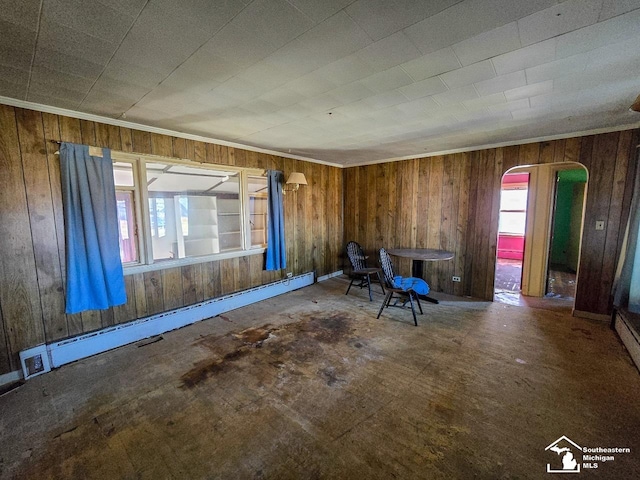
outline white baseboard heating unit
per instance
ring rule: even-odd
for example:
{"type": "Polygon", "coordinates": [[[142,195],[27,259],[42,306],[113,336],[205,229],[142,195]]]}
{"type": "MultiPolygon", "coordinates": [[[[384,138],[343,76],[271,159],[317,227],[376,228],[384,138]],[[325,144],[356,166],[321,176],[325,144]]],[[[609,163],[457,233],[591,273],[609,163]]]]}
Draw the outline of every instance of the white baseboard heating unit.
{"type": "Polygon", "coordinates": [[[180,328],[205,319],[310,285],[314,284],[314,273],[312,272],[227,295],[171,311],[154,315],[57,342],[37,346],[20,352],[21,365],[25,379],[47,372],[53,368],[147,338],[180,328]]]}

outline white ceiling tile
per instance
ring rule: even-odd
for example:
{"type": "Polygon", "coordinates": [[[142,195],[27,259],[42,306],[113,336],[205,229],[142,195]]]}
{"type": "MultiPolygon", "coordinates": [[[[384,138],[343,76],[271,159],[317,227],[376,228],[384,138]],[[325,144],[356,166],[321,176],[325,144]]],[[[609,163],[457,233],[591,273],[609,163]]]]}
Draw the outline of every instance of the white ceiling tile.
{"type": "Polygon", "coordinates": [[[290,3],[306,15],[312,20],[317,23],[322,21],[336,13],[354,1],[352,0],[325,0],[321,1],[313,0],[288,0],[290,3]]]}
{"type": "Polygon", "coordinates": [[[101,64],[75,56],[71,56],[67,54],[53,50],[39,44],[34,59],[34,65],[79,76],[97,78],[103,71],[105,67],[101,64]]]}
{"type": "Polygon", "coordinates": [[[478,97],[478,94],[472,84],[464,87],[458,88],[434,95],[432,98],[440,105],[446,105],[458,103],[473,99],[478,97]]]}
{"type": "Polygon", "coordinates": [[[517,100],[499,104],[488,106],[488,110],[492,112],[511,111],[511,112],[525,108],[530,108],[530,103],[528,97],[517,100]]]}
{"type": "Polygon", "coordinates": [[[386,37],[429,16],[438,13],[461,0],[433,0],[429,1],[419,0],[358,0],[347,7],[346,11],[368,34],[375,41],[386,37]]]}
{"type": "Polygon", "coordinates": [[[362,101],[371,108],[376,110],[378,109],[385,108],[407,102],[407,98],[401,92],[397,91],[390,91],[382,93],[363,99],[362,101]]]}
{"type": "Polygon", "coordinates": [[[507,102],[504,94],[501,92],[483,96],[462,102],[465,107],[470,110],[484,109],[490,106],[500,104],[504,104],[507,102]]]}
{"type": "Polygon", "coordinates": [[[402,31],[378,41],[357,52],[357,56],[362,60],[370,65],[377,71],[384,70],[419,57],[421,53],[402,31]]]}
{"type": "Polygon", "coordinates": [[[178,2],[174,0],[153,0],[153,3],[173,17],[181,17],[188,20],[195,28],[207,33],[208,36],[212,36],[217,32],[241,11],[245,7],[245,3],[241,0],[182,0],[178,2]]]}
{"type": "Polygon", "coordinates": [[[602,0],[569,0],[523,18],[518,21],[518,27],[520,32],[520,36],[523,46],[530,45],[568,32],[596,23],[602,6],[602,0]]]}
{"type": "Polygon", "coordinates": [[[81,102],[76,97],[72,98],[65,98],[69,96],[63,92],[53,94],[45,92],[43,93],[37,93],[31,89],[27,96],[26,100],[30,102],[72,110],[77,110],[81,102]]]}
{"type": "Polygon", "coordinates": [[[0,21],[4,21],[12,24],[16,26],[20,26],[28,30],[35,31],[40,11],[41,0],[23,0],[19,1],[11,0],[0,0],[0,21]]]}
{"type": "Polygon", "coordinates": [[[311,73],[298,78],[287,83],[285,87],[290,89],[300,95],[307,97],[311,97],[322,94],[338,86],[334,83],[321,76],[314,73],[311,73]]]}
{"type": "Polygon", "coordinates": [[[602,9],[600,13],[599,22],[628,12],[640,8],[640,0],[603,0],[602,9]]]}
{"type": "Polygon", "coordinates": [[[515,21],[505,25],[480,34],[458,43],[452,47],[456,55],[463,66],[469,65],[520,48],[520,41],[518,33],[518,26],[515,21]]]}
{"type": "Polygon", "coordinates": [[[422,52],[426,54],[460,42],[483,32],[506,24],[555,4],[555,0],[466,0],[405,29],[406,33],[422,52]]]}
{"type": "Polygon", "coordinates": [[[484,81],[476,83],[475,84],[476,89],[481,96],[489,95],[507,90],[512,89],[526,85],[525,71],[521,70],[512,73],[500,76],[484,81]]]}
{"type": "Polygon", "coordinates": [[[566,34],[558,37],[556,51],[557,58],[563,58],[605,46],[609,44],[617,43],[632,37],[640,35],[640,10],[633,11],[610,19],[566,34]]]}
{"type": "Polygon", "coordinates": [[[439,76],[449,88],[456,88],[460,87],[492,78],[496,76],[493,66],[490,60],[485,60],[485,61],[445,73],[439,76]]]}
{"type": "Polygon", "coordinates": [[[406,86],[399,89],[409,100],[414,100],[419,98],[433,95],[447,91],[447,87],[439,77],[432,77],[406,86]]]}
{"type": "Polygon", "coordinates": [[[269,102],[260,99],[256,99],[241,105],[241,108],[249,112],[259,115],[273,113],[280,108],[279,107],[269,102]]]}
{"type": "Polygon", "coordinates": [[[247,33],[262,39],[277,48],[281,47],[302,34],[313,26],[311,19],[285,0],[256,0],[239,13],[230,23],[247,33]]]}
{"type": "Polygon", "coordinates": [[[0,35],[0,63],[22,69],[30,69],[37,35],[36,30],[26,29],[0,19],[0,31],[2,31],[2,35],[0,35]]]}
{"type": "Polygon", "coordinates": [[[515,101],[526,98],[544,94],[551,92],[553,89],[553,80],[549,80],[540,83],[532,84],[505,91],[504,94],[508,101],[515,101]]]}
{"type": "Polygon", "coordinates": [[[25,81],[17,83],[12,82],[5,78],[0,75],[0,96],[3,96],[22,100],[26,100],[27,86],[27,82],[25,81]]]}
{"type": "Polygon", "coordinates": [[[361,60],[355,55],[352,55],[338,60],[318,69],[314,73],[321,76],[336,85],[340,85],[352,82],[372,75],[376,71],[369,64],[361,60]]]}
{"type": "Polygon", "coordinates": [[[299,106],[304,108],[307,112],[311,112],[313,113],[327,111],[336,107],[344,103],[329,93],[327,93],[311,98],[299,102],[299,106]]]}
{"type": "Polygon", "coordinates": [[[403,116],[407,116],[412,117],[430,115],[435,111],[443,109],[439,104],[434,101],[432,97],[424,97],[422,98],[399,104],[395,106],[395,110],[399,112],[403,116]]]}
{"type": "Polygon", "coordinates": [[[578,75],[584,70],[589,58],[588,53],[584,53],[544,64],[525,69],[528,84],[539,83],[551,79],[560,77],[566,75],[578,75]]]}
{"type": "Polygon", "coordinates": [[[178,68],[162,81],[160,85],[182,90],[189,93],[203,94],[211,90],[222,83],[219,81],[206,79],[205,77],[195,74],[191,71],[185,68],[178,68]]]}
{"type": "Polygon", "coordinates": [[[259,36],[250,35],[233,24],[229,24],[221,30],[202,47],[202,53],[206,56],[210,55],[214,58],[219,58],[231,64],[246,67],[254,63],[263,59],[276,50],[276,47],[272,45],[259,36]]]}
{"type": "Polygon", "coordinates": [[[95,83],[91,89],[90,94],[95,90],[101,92],[104,94],[110,94],[121,97],[125,99],[130,99],[135,100],[133,103],[143,97],[149,92],[149,88],[142,87],[110,78],[102,75],[95,83]]]}
{"type": "Polygon", "coordinates": [[[370,39],[362,29],[347,15],[343,12],[339,12],[303,34],[269,57],[268,62],[286,69],[294,74],[303,75],[353,53],[372,43],[370,39]]]}
{"type": "Polygon", "coordinates": [[[266,92],[269,89],[259,84],[259,79],[252,81],[238,77],[234,77],[218,86],[211,92],[223,95],[235,99],[243,101],[248,101],[258,97],[266,92]]]}
{"type": "Polygon", "coordinates": [[[151,89],[159,84],[166,75],[148,68],[126,62],[126,61],[113,58],[106,67],[102,75],[112,79],[144,87],[151,89]]]}
{"type": "Polygon", "coordinates": [[[290,80],[290,76],[287,72],[272,65],[265,61],[263,61],[255,64],[239,73],[236,77],[245,79],[255,83],[257,82],[267,90],[270,90],[281,86],[290,80]]]}
{"type": "Polygon", "coordinates": [[[550,39],[545,41],[532,45],[495,57],[491,60],[498,75],[502,75],[521,70],[538,65],[550,62],[556,59],[556,39],[550,39]]]}
{"type": "Polygon", "coordinates": [[[462,67],[452,48],[448,47],[420,57],[400,65],[411,77],[415,81],[419,81],[462,67]]]}
{"type": "Polygon", "coordinates": [[[369,96],[373,96],[375,92],[366,87],[360,82],[356,82],[339,87],[329,92],[331,96],[332,96],[344,104],[354,102],[369,96]]]}
{"type": "Polygon", "coordinates": [[[378,93],[396,89],[412,83],[412,80],[402,68],[398,67],[395,67],[370,76],[361,80],[360,83],[361,83],[372,91],[378,93]]]}
{"type": "Polygon", "coordinates": [[[43,19],[40,25],[40,30],[38,38],[38,44],[46,46],[56,46],[51,48],[71,56],[78,57],[100,64],[105,64],[111,58],[118,47],[118,43],[112,43],[92,36],[50,21],[43,19]]]}
{"type": "Polygon", "coordinates": [[[135,18],[113,9],[99,2],[88,2],[81,0],[48,0],[43,3],[42,18],[48,22],[54,23],[113,44],[119,44],[133,24],[135,18]]]}
{"type": "Polygon", "coordinates": [[[285,107],[299,102],[305,99],[306,97],[296,92],[292,89],[286,86],[281,87],[267,92],[260,97],[260,99],[267,101],[276,105],[280,107],[285,107]]]}

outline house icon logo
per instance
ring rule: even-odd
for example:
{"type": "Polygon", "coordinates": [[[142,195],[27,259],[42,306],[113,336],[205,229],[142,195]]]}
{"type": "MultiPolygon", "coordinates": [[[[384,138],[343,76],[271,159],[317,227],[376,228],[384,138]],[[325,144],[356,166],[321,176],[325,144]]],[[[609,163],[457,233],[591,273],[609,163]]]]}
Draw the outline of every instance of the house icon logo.
{"type": "Polygon", "coordinates": [[[560,459],[552,464],[547,463],[547,473],[580,473],[580,461],[576,457],[577,452],[582,452],[582,448],[567,437],[563,435],[545,448],[545,451],[555,452],[560,459]]]}

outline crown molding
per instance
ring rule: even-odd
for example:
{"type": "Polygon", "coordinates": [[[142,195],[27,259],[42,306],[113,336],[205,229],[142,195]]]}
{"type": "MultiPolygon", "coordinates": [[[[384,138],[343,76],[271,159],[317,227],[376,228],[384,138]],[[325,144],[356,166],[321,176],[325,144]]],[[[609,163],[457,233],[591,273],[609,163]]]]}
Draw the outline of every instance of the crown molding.
{"type": "Polygon", "coordinates": [[[191,134],[118,119],[82,112],[1,96],[0,97],[0,104],[75,118],[83,120],[92,121],[125,128],[129,128],[157,134],[172,136],[185,139],[221,145],[245,150],[260,153],[325,165],[340,168],[345,168],[341,164],[295,155],[289,153],[266,149],[199,135],[191,134]]]}

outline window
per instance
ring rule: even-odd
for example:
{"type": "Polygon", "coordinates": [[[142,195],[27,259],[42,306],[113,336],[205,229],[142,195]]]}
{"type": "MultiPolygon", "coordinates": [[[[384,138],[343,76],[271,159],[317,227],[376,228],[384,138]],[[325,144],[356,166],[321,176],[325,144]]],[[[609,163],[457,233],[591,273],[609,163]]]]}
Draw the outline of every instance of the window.
{"type": "Polygon", "coordinates": [[[118,208],[120,246],[123,265],[128,266],[193,263],[211,258],[233,256],[252,249],[260,251],[266,246],[267,180],[262,171],[232,167],[197,164],[175,160],[153,158],[113,152],[114,170],[118,208]]]}
{"type": "Polygon", "coordinates": [[[500,203],[499,228],[499,232],[514,235],[525,235],[527,201],[528,189],[525,187],[504,186],[501,192],[500,203]]]}

